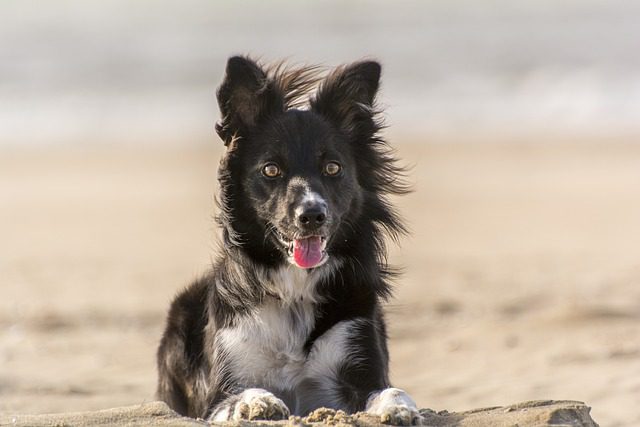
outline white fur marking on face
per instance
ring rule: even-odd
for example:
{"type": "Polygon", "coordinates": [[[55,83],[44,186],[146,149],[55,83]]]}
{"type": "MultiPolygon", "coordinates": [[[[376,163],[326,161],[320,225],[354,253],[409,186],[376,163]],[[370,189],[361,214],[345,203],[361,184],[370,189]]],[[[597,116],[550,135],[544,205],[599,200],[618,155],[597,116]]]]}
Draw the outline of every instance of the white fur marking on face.
{"type": "Polygon", "coordinates": [[[308,190],[307,191],[303,197],[302,201],[303,203],[307,202],[314,203],[324,204],[326,203],[323,197],[319,194],[315,192],[308,190]]]}
{"type": "Polygon", "coordinates": [[[326,206],[326,202],[324,198],[319,194],[312,191],[305,184],[305,193],[302,198],[300,204],[296,207],[295,211],[295,215],[298,216],[302,215],[307,205],[311,205],[318,204],[326,206]]]}
{"type": "Polygon", "coordinates": [[[405,391],[397,388],[388,388],[373,394],[368,399],[365,411],[374,415],[380,416],[383,423],[398,425],[408,425],[420,423],[421,417],[415,402],[405,391]]]}

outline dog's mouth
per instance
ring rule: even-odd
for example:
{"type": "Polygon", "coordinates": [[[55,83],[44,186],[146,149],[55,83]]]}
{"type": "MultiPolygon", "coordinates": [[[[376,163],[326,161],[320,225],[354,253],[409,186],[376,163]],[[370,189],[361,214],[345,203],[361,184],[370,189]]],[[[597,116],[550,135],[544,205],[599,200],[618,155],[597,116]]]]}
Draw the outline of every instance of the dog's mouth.
{"type": "Polygon", "coordinates": [[[283,233],[276,231],[276,236],[286,249],[288,257],[288,261],[300,268],[307,269],[318,267],[325,263],[329,257],[326,251],[327,241],[327,237],[320,235],[313,235],[290,239],[286,237],[283,233]]]}

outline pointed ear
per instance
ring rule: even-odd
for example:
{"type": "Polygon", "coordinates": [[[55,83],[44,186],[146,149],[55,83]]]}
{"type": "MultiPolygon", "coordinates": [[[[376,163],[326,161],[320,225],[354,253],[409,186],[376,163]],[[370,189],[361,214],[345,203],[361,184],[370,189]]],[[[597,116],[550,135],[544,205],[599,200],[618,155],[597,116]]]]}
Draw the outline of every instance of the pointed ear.
{"type": "Polygon", "coordinates": [[[381,71],[380,63],[373,61],[363,61],[354,63],[345,67],[338,68],[327,77],[321,85],[316,97],[310,102],[313,110],[323,115],[346,132],[355,137],[359,136],[363,133],[375,133],[377,127],[374,120],[375,110],[375,97],[378,90],[381,71]]]}
{"type": "Polygon", "coordinates": [[[257,63],[247,57],[235,56],[228,59],[226,70],[226,74],[223,82],[217,92],[217,98],[221,114],[221,119],[216,125],[216,131],[227,146],[235,135],[245,136],[254,127],[270,114],[284,110],[284,100],[267,74],[257,63]]]}

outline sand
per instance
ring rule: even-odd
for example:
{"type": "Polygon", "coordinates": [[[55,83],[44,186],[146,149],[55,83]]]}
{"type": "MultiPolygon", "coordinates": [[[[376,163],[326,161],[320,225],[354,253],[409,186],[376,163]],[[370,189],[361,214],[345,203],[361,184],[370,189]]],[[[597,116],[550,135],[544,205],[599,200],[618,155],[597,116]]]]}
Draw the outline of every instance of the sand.
{"type": "MultiPolygon", "coordinates": [[[[438,413],[426,409],[421,411],[423,425],[434,427],[480,427],[547,426],[598,427],[589,414],[589,408],[580,402],[562,401],[532,401],[506,407],[487,408],[457,413],[442,411],[438,413]]],[[[13,425],[19,427],[44,427],[75,426],[80,427],[101,425],[130,427],[135,426],[153,427],[166,426],[196,427],[211,425],[204,420],[181,417],[163,402],[150,402],[141,404],[95,411],[73,412],[58,414],[26,415],[0,415],[0,425],[13,425]]],[[[287,419],[279,421],[263,421],[257,420],[241,422],[241,425],[248,427],[280,427],[289,426],[301,427],[317,425],[328,426],[378,427],[383,426],[379,417],[364,413],[348,415],[341,411],[325,408],[318,408],[306,417],[291,416],[287,419]]],[[[213,425],[238,425],[238,423],[216,423],[213,425]]]]}
{"type": "MultiPolygon", "coordinates": [[[[399,155],[415,164],[411,176],[416,192],[397,201],[412,230],[399,247],[391,246],[391,260],[406,269],[389,309],[392,381],[412,394],[420,407],[458,411],[539,399],[561,399],[587,402],[594,419],[603,426],[640,426],[640,219],[640,147],[625,140],[561,140],[543,137],[539,141],[433,140],[424,143],[414,138],[399,139],[399,155]]],[[[95,410],[154,401],[155,352],[167,306],[173,295],[193,278],[206,271],[216,247],[212,216],[215,172],[221,147],[216,144],[206,148],[120,148],[116,147],[5,149],[0,153],[0,413],[39,413],[95,410]]]]}

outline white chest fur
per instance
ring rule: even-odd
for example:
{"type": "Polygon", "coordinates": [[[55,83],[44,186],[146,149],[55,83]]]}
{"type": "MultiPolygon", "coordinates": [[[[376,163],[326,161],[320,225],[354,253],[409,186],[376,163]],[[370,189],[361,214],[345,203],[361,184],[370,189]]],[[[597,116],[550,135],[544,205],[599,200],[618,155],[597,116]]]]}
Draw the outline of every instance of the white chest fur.
{"type": "Polygon", "coordinates": [[[304,345],[314,325],[314,312],[312,303],[302,301],[289,304],[271,298],[252,314],[241,319],[235,327],[219,331],[218,342],[224,352],[231,376],[235,382],[244,387],[259,387],[283,390],[292,390],[302,377],[306,360],[304,345]]]}
{"type": "Polygon", "coordinates": [[[231,378],[239,385],[246,387],[269,387],[285,390],[293,389],[301,379],[306,358],[304,346],[315,324],[315,286],[319,277],[318,272],[311,273],[292,266],[287,266],[278,270],[262,272],[263,283],[274,297],[266,298],[261,306],[253,308],[250,314],[239,319],[233,327],[218,331],[216,346],[220,346],[225,358],[222,364],[228,367],[231,378]]]}
{"type": "Polygon", "coordinates": [[[218,330],[216,338],[215,352],[228,378],[238,389],[251,388],[262,388],[275,392],[292,393],[298,401],[291,409],[310,406],[298,387],[304,387],[305,380],[312,379],[316,387],[313,403],[335,406],[338,398],[334,388],[339,364],[352,359],[351,338],[368,321],[364,319],[355,319],[339,322],[315,340],[311,349],[305,349],[305,345],[315,326],[316,306],[318,299],[315,290],[318,280],[325,274],[334,274],[330,264],[309,274],[295,267],[285,267],[277,271],[264,274],[264,284],[274,296],[265,299],[259,307],[254,307],[251,313],[238,319],[233,327],[218,330]]]}

